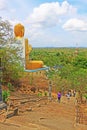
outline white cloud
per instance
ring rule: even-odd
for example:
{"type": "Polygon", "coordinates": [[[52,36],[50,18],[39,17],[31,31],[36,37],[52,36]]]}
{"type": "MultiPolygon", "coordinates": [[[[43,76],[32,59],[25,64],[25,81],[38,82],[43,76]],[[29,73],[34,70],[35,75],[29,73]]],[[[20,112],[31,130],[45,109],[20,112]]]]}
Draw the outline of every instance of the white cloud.
{"type": "Polygon", "coordinates": [[[29,23],[33,24],[33,27],[50,27],[55,26],[60,23],[60,16],[70,15],[71,14],[76,12],[76,8],[75,8],[66,1],[65,1],[60,4],[59,2],[45,3],[40,5],[39,7],[35,8],[34,8],[33,12],[26,21],[27,21],[27,23],[31,22],[29,23]]]}
{"type": "Polygon", "coordinates": [[[10,9],[11,14],[12,13],[15,13],[16,11],[16,9],[10,9]]]}
{"type": "Polygon", "coordinates": [[[13,26],[14,26],[19,23],[23,23],[22,22],[15,19],[14,18],[14,22],[13,20],[9,20],[10,24],[13,26]]]}
{"type": "Polygon", "coordinates": [[[75,18],[68,20],[63,26],[63,27],[65,30],[76,31],[87,31],[87,22],[76,18],[75,18]]]}
{"type": "Polygon", "coordinates": [[[7,3],[7,1],[5,0],[0,0],[0,10],[2,10],[6,9],[7,3]]]}

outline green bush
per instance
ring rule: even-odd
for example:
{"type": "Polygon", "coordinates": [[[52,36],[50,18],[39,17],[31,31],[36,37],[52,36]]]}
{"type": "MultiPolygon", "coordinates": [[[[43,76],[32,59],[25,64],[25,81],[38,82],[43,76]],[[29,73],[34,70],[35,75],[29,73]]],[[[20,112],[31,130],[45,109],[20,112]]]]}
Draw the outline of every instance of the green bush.
{"type": "Polygon", "coordinates": [[[3,101],[6,102],[7,102],[8,98],[10,95],[10,91],[8,90],[3,90],[2,93],[3,101]]]}
{"type": "Polygon", "coordinates": [[[10,82],[8,82],[7,86],[10,91],[14,91],[14,88],[10,82]]]}
{"type": "Polygon", "coordinates": [[[87,100],[87,94],[86,94],[84,96],[87,100]]]}
{"type": "Polygon", "coordinates": [[[38,97],[42,97],[42,92],[38,92],[38,97]]]}

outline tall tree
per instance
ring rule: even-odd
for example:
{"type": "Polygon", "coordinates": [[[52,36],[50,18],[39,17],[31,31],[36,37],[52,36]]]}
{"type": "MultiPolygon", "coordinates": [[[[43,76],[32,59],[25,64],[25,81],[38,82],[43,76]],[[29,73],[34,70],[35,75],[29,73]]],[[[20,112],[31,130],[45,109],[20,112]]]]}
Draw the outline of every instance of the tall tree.
{"type": "Polygon", "coordinates": [[[10,21],[4,20],[0,17],[0,47],[8,45],[11,41],[12,43],[13,35],[13,30],[11,24],[8,22],[10,21]]]}
{"type": "Polygon", "coordinates": [[[8,21],[6,20],[2,20],[4,19],[0,18],[0,57],[2,62],[3,70],[3,81],[1,82],[6,83],[14,81],[15,84],[17,80],[20,76],[20,71],[24,70],[23,69],[23,67],[21,63],[22,59],[21,60],[20,54],[19,56],[21,50],[19,46],[16,45],[20,43],[16,43],[18,42],[14,40],[13,35],[13,31],[12,27],[8,21]]]}

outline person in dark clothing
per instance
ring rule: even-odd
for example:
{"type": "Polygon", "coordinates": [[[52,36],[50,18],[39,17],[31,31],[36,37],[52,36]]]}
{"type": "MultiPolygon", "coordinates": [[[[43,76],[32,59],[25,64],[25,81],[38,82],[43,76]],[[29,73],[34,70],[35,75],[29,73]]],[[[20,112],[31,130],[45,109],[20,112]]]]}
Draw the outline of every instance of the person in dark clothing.
{"type": "Polygon", "coordinates": [[[61,92],[58,92],[57,97],[58,97],[58,101],[60,104],[61,96],[61,92]]]}

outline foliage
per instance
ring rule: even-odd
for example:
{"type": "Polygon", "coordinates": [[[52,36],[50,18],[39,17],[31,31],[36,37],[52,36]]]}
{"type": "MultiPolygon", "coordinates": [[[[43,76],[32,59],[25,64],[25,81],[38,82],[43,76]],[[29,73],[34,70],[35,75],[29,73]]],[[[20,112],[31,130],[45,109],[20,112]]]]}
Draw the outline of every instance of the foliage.
{"type": "Polygon", "coordinates": [[[47,71],[46,70],[46,75],[48,79],[52,79],[55,73],[55,69],[54,71],[52,68],[50,69],[47,71]]]}
{"type": "Polygon", "coordinates": [[[23,71],[23,66],[22,68],[20,57],[18,57],[16,50],[11,48],[7,49],[9,48],[3,48],[2,50],[1,48],[1,53],[0,54],[2,58],[2,62],[3,72],[3,83],[8,82],[6,83],[11,82],[15,82],[18,78],[22,76],[21,74],[23,71]]]}
{"type": "Polygon", "coordinates": [[[13,35],[13,31],[12,27],[9,22],[10,21],[4,20],[0,17],[0,46],[4,46],[10,43],[11,41],[12,43],[13,35]]]}
{"type": "Polygon", "coordinates": [[[56,87],[56,89],[60,89],[61,90],[62,88],[67,89],[74,89],[78,90],[85,91],[87,90],[86,88],[87,80],[86,81],[87,77],[87,51],[86,53],[87,49],[85,48],[80,48],[78,54],[75,54],[75,49],[73,48],[34,48],[30,56],[34,59],[37,60],[43,60],[44,63],[51,68],[50,70],[46,72],[47,77],[53,81],[53,85],[54,83],[56,87]]]}
{"type": "Polygon", "coordinates": [[[42,92],[38,92],[37,96],[38,94],[38,97],[42,97],[42,92]]]}
{"type": "Polygon", "coordinates": [[[14,91],[14,89],[13,85],[9,82],[8,82],[7,86],[10,91],[14,91]]]}
{"type": "Polygon", "coordinates": [[[86,94],[84,96],[87,100],[87,94],[86,94]]]}
{"type": "Polygon", "coordinates": [[[87,59],[86,54],[82,53],[76,57],[73,62],[73,65],[79,67],[79,68],[83,68],[86,69],[87,67],[87,59]]]}
{"type": "Polygon", "coordinates": [[[8,90],[3,90],[2,93],[3,101],[6,102],[7,102],[8,99],[10,95],[10,91],[8,90]]]}
{"type": "Polygon", "coordinates": [[[0,56],[2,64],[2,66],[3,70],[2,68],[3,75],[2,77],[2,81],[5,85],[7,82],[7,85],[9,81],[10,82],[13,84],[16,84],[16,81],[18,81],[18,79],[22,76],[23,72],[23,66],[22,62],[24,62],[22,58],[20,56],[21,52],[21,48],[20,47],[18,48],[17,44],[20,44],[18,43],[13,38],[13,31],[12,27],[8,21],[6,20],[2,20],[0,17],[0,56]]]}

